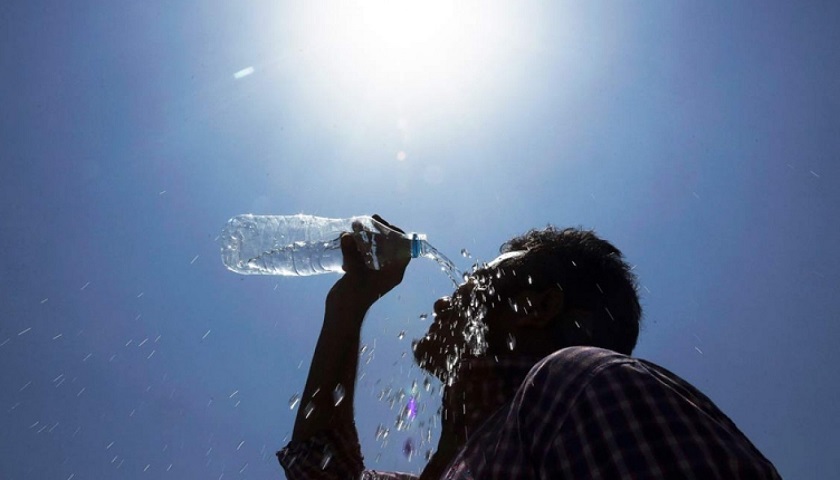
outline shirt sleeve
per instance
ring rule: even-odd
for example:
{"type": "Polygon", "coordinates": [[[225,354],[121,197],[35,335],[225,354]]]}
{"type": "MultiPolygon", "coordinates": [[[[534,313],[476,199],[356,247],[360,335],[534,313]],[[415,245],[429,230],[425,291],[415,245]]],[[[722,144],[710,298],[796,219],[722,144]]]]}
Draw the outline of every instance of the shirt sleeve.
{"type": "Polygon", "coordinates": [[[363,459],[355,428],[352,424],[349,428],[325,430],[304,441],[292,441],[285,447],[276,453],[288,480],[415,480],[416,476],[410,474],[364,470],[363,459]]]}

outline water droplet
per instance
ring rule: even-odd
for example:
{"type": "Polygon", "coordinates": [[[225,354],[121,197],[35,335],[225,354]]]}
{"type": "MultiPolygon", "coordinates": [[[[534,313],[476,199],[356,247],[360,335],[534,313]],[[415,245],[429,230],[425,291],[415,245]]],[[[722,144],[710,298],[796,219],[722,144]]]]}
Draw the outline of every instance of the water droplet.
{"type": "Polygon", "coordinates": [[[406,457],[406,458],[410,460],[413,455],[414,451],[414,443],[411,437],[408,437],[403,445],[403,453],[406,457]]]}
{"type": "Polygon", "coordinates": [[[426,320],[428,318],[428,314],[424,313],[419,316],[420,321],[421,320],[426,320]]]}
{"type": "Polygon", "coordinates": [[[409,400],[406,407],[406,415],[409,420],[412,420],[417,416],[418,406],[416,399],[412,396],[409,400]]]}
{"type": "Polygon", "coordinates": [[[405,337],[405,331],[400,331],[398,335],[398,339],[401,340],[405,337]]]}
{"type": "Polygon", "coordinates": [[[389,429],[388,429],[381,424],[377,426],[377,427],[375,435],[375,439],[379,441],[380,440],[386,440],[389,434],[389,429]]]}
{"type": "Polygon", "coordinates": [[[304,408],[305,416],[305,418],[309,418],[314,411],[315,407],[311,401],[309,402],[308,402],[304,408]]]}
{"type": "Polygon", "coordinates": [[[292,410],[296,407],[300,400],[300,396],[298,393],[294,393],[289,400],[289,406],[290,410],[292,410]]]}
{"type": "Polygon", "coordinates": [[[337,384],[333,391],[333,395],[334,405],[337,406],[344,400],[345,394],[345,389],[341,384],[337,384]]]}
{"type": "Polygon", "coordinates": [[[462,249],[460,253],[461,253],[462,257],[467,258],[471,258],[471,256],[470,252],[466,249],[462,249]]]}
{"type": "Polygon", "coordinates": [[[507,342],[509,350],[513,351],[515,348],[516,344],[516,340],[513,334],[509,333],[508,335],[507,342]]]}
{"type": "Polygon", "coordinates": [[[428,377],[425,377],[423,382],[424,390],[427,392],[429,392],[431,387],[431,383],[428,377]]]}
{"type": "Polygon", "coordinates": [[[332,453],[329,451],[325,451],[322,458],[320,466],[322,470],[325,470],[329,464],[332,458],[332,453]]]}
{"type": "Polygon", "coordinates": [[[530,275],[527,277],[528,285],[533,284],[533,280],[531,276],[530,275]]]}

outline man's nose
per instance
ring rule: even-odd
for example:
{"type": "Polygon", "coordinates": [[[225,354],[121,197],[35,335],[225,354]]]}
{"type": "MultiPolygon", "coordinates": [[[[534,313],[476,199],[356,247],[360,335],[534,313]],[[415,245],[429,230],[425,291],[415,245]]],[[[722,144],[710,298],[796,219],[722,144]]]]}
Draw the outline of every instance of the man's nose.
{"type": "Polygon", "coordinates": [[[443,312],[451,309],[451,297],[447,296],[440,298],[433,304],[433,309],[436,314],[444,313],[443,312]]]}
{"type": "Polygon", "coordinates": [[[439,299],[434,303],[433,308],[436,314],[440,314],[453,308],[453,302],[457,300],[458,303],[462,303],[469,298],[471,293],[476,287],[476,283],[474,279],[470,279],[457,287],[453,295],[454,296],[445,296],[439,299]]]}

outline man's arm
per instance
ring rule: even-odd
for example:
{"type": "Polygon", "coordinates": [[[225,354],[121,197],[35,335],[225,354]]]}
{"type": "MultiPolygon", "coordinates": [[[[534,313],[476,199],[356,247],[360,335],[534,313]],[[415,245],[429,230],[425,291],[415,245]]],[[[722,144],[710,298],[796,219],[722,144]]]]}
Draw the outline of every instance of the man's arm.
{"type": "MultiPolygon", "coordinates": [[[[336,282],[326,298],[324,321],[314,353],[295,423],[292,441],[304,441],[321,432],[330,430],[355,432],[353,406],[359,351],[360,335],[364,317],[367,311],[374,302],[401,282],[408,263],[408,258],[395,260],[378,270],[372,270],[366,267],[362,256],[357,249],[352,235],[343,235],[341,243],[344,260],[343,267],[346,273],[336,282]],[[333,393],[337,389],[343,392],[343,399],[337,405],[333,393]]],[[[378,216],[373,217],[382,224],[397,231],[378,216]]]]}
{"type": "Polygon", "coordinates": [[[353,279],[346,276],[337,282],[326,298],[324,322],[314,352],[309,372],[295,421],[292,439],[296,441],[303,441],[324,430],[353,424],[353,404],[361,329],[365,314],[373,302],[368,299],[363,299],[356,290],[353,279]],[[333,391],[344,389],[344,398],[337,406],[333,396],[333,391]]]}

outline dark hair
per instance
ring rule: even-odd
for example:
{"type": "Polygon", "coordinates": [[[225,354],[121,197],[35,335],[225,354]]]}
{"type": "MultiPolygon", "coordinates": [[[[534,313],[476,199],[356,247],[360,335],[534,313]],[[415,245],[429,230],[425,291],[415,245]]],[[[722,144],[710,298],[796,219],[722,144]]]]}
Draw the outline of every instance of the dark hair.
{"type": "Polygon", "coordinates": [[[560,288],[564,293],[565,310],[580,309],[590,312],[594,317],[594,327],[588,341],[574,341],[573,344],[585,344],[610,349],[627,355],[631,354],[637,342],[641,318],[641,309],[638,298],[636,278],[631,268],[625,261],[621,251],[609,242],[598,237],[594,231],[577,228],[558,229],[552,225],[542,229],[533,229],[504,243],[500,248],[501,253],[526,250],[527,254],[505,261],[503,268],[507,280],[512,281],[520,288],[543,290],[547,288],[560,288]],[[506,275],[510,269],[514,275],[506,275]]]}

